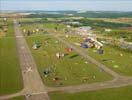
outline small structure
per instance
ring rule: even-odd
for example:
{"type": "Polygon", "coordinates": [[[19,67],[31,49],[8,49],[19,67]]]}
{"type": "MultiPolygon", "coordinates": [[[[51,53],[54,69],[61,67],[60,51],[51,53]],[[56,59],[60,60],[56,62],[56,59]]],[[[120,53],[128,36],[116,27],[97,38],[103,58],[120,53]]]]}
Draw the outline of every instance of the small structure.
{"type": "Polygon", "coordinates": [[[45,77],[47,77],[50,73],[50,71],[51,73],[50,68],[46,68],[43,73],[44,73],[45,77]]]}
{"type": "Polygon", "coordinates": [[[31,34],[30,30],[27,31],[27,36],[30,36],[31,34]]]}
{"type": "Polygon", "coordinates": [[[70,36],[68,35],[64,36],[67,38],[70,36]]]}
{"type": "Polygon", "coordinates": [[[122,52],[121,54],[120,52],[120,56],[123,56],[122,52]]]}
{"type": "Polygon", "coordinates": [[[37,41],[36,40],[33,46],[34,51],[35,50],[41,47],[41,43],[37,41]]]}
{"type": "Polygon", "coordinates": [[[84,43],[82,43],[81,47],[86,48],[88,48],[88,45],[84,43]]]}
{"type": "Polygon", "coordinates": [[[8,28],[7,30],[7,27],[4,27],[3,30],[5,32],[7,32],[8,28]]]}
{"type": "Polygon", "coordinates": [[[35,30],[31,31],[34,33],[35,33],[35,30]]]}
{"type": "Polygon", "coordinates": [[[32,68],[31,67],[27,67],[27,72],[32,72],[32,68]]]}
{"type": "Polygon", "coordinates": [[[36,32],[39,32],[39,29],[37,27],[36,32]]]}
{"type": "Polygon", "coordinates": [[[71,28],[71,26],[69,25],[66,26],[67,28],[71,28]]]}
{"type": "Polygon", "coordinates": [[[90,29],[93,29],[89,26],[83,26],[85,27],[80,27],[75,29],[75,32],[76,30],[78,34],[81,35],[91,35],[92,34],[92,30],[90,29]]]}
{"type": "Polygon", "coordinates": [[[81,44],[76,42],[74,44],[78,46],[81,46],[81,44]]]}
{"type": "Polygon", "coordinates": [[[119,68],[119,66],[117,65],[112,66],[115,68],[119,68]]]}
{"type": "Polygon", "coordinates": [[[113,30],[109,29],[105,29],[105,32],[111,32],[113,30]]]}
{"type": "Polygon", "coordinates": [[[56,56],[59,60],[61,56],[59,52],[57,52],[56,55],[56,56]]]}
{"type": "Polygon", "coordinates": [[[7,18],[2,18],[4,19],[2,20],[6,22],[7,20],[7,18]]]}
{"type": "Polygon", "coordinates": [[[73,48],[66,48],[67,53],[68,53],[72,52],[73,48]]]}
{"type": "Polygon", "coordinates": [[[88,31],[92,29],[90,26],[84,26],[82,27],[78,27],[81,29],[85,31],[88,31]]]}
{"type": "Polygon", "coordinates": [[[92,42],[90,38],[85,38],[84,42],[92,42]]]}
{"type": "Polygon", "coordinates": [[[23,32],[26,33],[26,29],[23,29],[23,32]]]}
{"type": "Polygon", "coordinates": [[[53,81],[57,81],[61,79],[60,78],[56,76],[56,77],[53,78],[53,81]]]}
{"type": "Polygon", "coordinates": [[[103,47],[103,44],[100,42],[96,40],[97,41],[94,41],[95,46],[98,50],[99,49],[103,47]]]}
{"type": "Polygon", "coordinates": [[[96,47],[98,49],[102,48],[103,46],[104,45],[95,38],[96,37],[87,36],[87,38],[84,38],[84,43],[82,44],[86,44],[89,45],[87,46],[91,48],[96,47]]]}
{"type": "Polygon", "coordinates": [[[94,46],[98,49],[102,48],[103,46],[104,45],[95,38],[91,37],[89,37],[90,41],[89,39],[89,43],[93,44],[93,46],[94,46]]]}
{"type": "Polygon", "coordinates": [[[76,21],[69,21],[64,23],[67,25],[74,26],[80,26],[82,24],[80,22],[76,21]]]}
{"type": "Polygon", "coordinates": [[[104,52],[104,50],[100,49],[98,49],[97,52],[99,54],[103,54],[104,52]]]}

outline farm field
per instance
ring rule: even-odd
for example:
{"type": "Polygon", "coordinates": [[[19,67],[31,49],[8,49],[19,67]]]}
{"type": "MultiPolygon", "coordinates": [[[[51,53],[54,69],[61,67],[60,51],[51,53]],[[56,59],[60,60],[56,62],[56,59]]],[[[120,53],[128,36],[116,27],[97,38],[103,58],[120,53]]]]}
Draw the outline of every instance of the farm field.
{"type": "Polygon", "coordinates": [[[112,18],[114,19],[104,18],[98,18],[99,20],[103,20],[108,22],[112,22],[123,23],[132,23],[132,18],[114,18],[116,19],[112,18]]]}
{"type": "MultiPolygon", "coordinates": [[[[14,36],[13,25],[11,24],[9,24],[7,33],[5,37],[1,37],[0,40],[0,95],[8,94],[17,92],[21,90],[22,88],[22,83],[20,71],[18,57],[17,55],[16,44],[14,36]]],[[[10,21],[9,23],[11,23],[10,21]]]]}
{"type": "MultiPolygon", "coordinates": [[[[103,50],[104,50],[104,54],[100,55],[96,53],[96,49],[94,48],[92,48],[84,49],[78,46],[79,48],[84,50],[85,51],[92,57],[96,59],[108,67],[117,72],[123,75],[126,75],[131,76],[132,74],[132,63],[131,61],[132,57],[132,53],[130,52],[125,51],[120,49],[116,47],[113,47],[108,45],[104,45],[103,50]],[[114,67],[114,66],[118,66],[119,67],[114,67]]],[[[82,43],[84,41],[83,38],[71,36],[72,37],[67,38],[63,37],[64,38],[70,42],[74,44],[74,43],[79,42],[77,43],[82,43]]]]}
{"type": "Polygon", "coordinates": [[[126,87],[119,88],[109,89],[100,90],[96,91],[86,92],[73,93],[57,92],[49,93],[51,100],[60,100],[58,99],[63,98],[63,100],[131,100],[132,98],[131,92],[132,90],[132,86],[128,86],[126,87]]]}
{"type": "Polygon", "coordinates": [[[66,51],[65,49],[67,48],[67,47],[49,35],[35,35],[37,36],[26,37],[27,42],[31,50],[36,62],[41,76],[44,81],[45,84],[49,86],[62,86],[71,85],[75,85],[83,83],[89,83],[93,82],[104,81],[112,79],[113,78],[106,73],[102,71],[93,64],[92,64],[89,62],[88,62],[83,58],[73,51],[69,54],[59,59],[55,56],[57,52],[64,53],[65,55],[66,51]],[[38,50],[33,50],[32,48],[33,44],[35,41],[39,41],[42,45],[38,50]],[[49,69],[52,71],[50,75],[47,77],[46,78],[43,72],[47,69],[49,69]],[[54,78],[57,77],[59,78],[58,81],[55,81],[54,78]],[[88,78],[85,80],[83,79],[88,78]]]}

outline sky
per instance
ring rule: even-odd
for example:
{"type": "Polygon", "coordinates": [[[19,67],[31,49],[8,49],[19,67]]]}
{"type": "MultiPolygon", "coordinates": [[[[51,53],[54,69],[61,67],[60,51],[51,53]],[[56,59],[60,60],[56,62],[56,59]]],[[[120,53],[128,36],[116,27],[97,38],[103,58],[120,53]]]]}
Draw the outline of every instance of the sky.
{"type": "Polygon", "coordinates": [[[0,10],[41,10],[48,11],[46,10],[50,11],[63,10],[77,10],[94,11],[132,11],[132,0],[0,0],[0,10]]]}

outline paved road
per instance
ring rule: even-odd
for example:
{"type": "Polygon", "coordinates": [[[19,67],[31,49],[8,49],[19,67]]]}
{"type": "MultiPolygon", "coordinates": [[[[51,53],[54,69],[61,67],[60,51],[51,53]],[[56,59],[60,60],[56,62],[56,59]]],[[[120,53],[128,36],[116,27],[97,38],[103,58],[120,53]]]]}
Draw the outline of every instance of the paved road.
{"type": "Polygon", "coordinates": [[[113,88],[117,88],[126,86],[131,85],[132,85],[132,78],[123,77],[121,78],[120,76],[120,78],[109,81],[102,82],[98,82],[89,84],[85,84],[74,86],[59,87],[49,87],[48,91],[51,92],[58,91],[62,91],[70,93],[73,93],[87,91],[92,91],[104,89],[113,88]]]}

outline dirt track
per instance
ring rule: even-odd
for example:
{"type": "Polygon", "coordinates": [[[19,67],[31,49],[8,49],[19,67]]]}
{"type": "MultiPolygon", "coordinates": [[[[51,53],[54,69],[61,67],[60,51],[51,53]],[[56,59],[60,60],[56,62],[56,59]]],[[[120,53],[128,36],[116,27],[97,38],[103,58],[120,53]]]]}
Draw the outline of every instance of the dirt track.
{"type": "Polygon", "coordinates": [[[83,52],[79,49],[77,48],[73,45],[53,34],[51,35],[66,45],[71,47],[79,54],[85,58],[89,61],[90,61],[95,64],[100,68],[114,77],[114,79],[110,81],[103,82],[99,82],[90,84],[84,84],[76,86],[57,87],[46,87],[43,83],[40,77],[38,72],[37,67],[31,53],[21,32],[17,23],[15,22],[14,24],[16,36],[17,47],[20,60],[20,64],[23,78],[24,85],[24,89],[21,91],[15,94],[8,95],[2,96],[1,95],[0,100],[4,100],[17,96],[23,95],[27,95],[31,94],[33,96],[26,96],[27,98],[25,99],[30,100],[49,100],[48,94],[47,94],[48,92],[59,91],[63,91],[72,93],[76,92],[87,91],[91,91],[103,89],[108,88],[114,88],[121,87],[129,85],[132,85],[132,77],[129,77],[121,76],[117,73],[113,71],[107,67],[102,64],[91,57],[85,52],[83,50],[83,52]],[[26,72],[27,68],[28,68],[31,67],[32,71],[26,72]]]}

